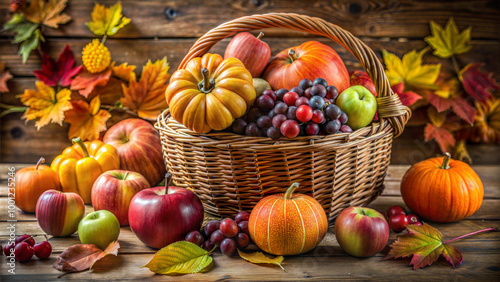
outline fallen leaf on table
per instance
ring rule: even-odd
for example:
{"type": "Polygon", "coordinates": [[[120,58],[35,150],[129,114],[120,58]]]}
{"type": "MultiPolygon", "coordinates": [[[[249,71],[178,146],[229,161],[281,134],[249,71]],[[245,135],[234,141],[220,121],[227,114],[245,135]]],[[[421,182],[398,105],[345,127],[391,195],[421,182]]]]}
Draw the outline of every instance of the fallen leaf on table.
{"type": "Polygon", "coordinates": [[[91,31],[96,35],[100,36],[105,35],[111,36],[116,34],[121,28],[130,23],[130,19],[123,16],[121,2],[119,2],[114,5],[108,8],[103,5],[96,3],[93,10],[91,14],[92,21],[87,23],[86,24],[91,31]]]}
{"type": "Polygon", "coordinates": [[[22,11],[26,19],[32,23],[43,24],[52,28],[58,28],[58,24],[64,24],[70,21],[71,17],[66,14],[61,12],[65,9],[68,0],[32,0],[29,6],[22,11]]]}
{"type": "Polygon", "coordinates": [[[158,274],[166,274],[171,275],[195,273],[200,272],[212,263],[212,257],[210,257],[209,252],[190,242],[184,241],[180,241],[171,244],[158,251],[150,262],[142,267],[147,267],[151,271],[158,274]]]}
{"type": "Polygon", "coordinates": [[[441,58],[448,58],[453,55],[460,54],[467,52],[471,49],[470,43],[471,37],[471,27],[467,28],[460,33],[455,23],[453,18],[450,18],[444,29],[434,21],[430,21],[432,36],[425,37],[424,39],[434,50],[433,54],[441,58]]]}
{"type": "Polygon", "coordinates": [[[11,20],[4,25],[4,29],[17,33],[12,43],[21,43],[19,53],[22,57],[22,61],[24,64],[27,60],[31,52],[36,49],[39,45],[40,41],[45,41],[41,32],[40,33],[39,25],[35,23],[26,20],[23,14],[18,13],[13,15],[11,20]]]}
{"type": "Polygon", "coordinates": [[[94,264],[99,260],[108,255],[118,255],[118,250],[120,247],[119,243],[116,241],[111,243],[104,251],[100,249],[94,244],[79,244],[71,246],[60,254],[53,266],[56,269],[63,272],[78,272],[91,269],[94,264]]]}
{"type": "Polygon", "coordinates": [[[50,57],[47,53],[44,53],[42,59],[42,70],[35,70],[34,72],[36,77],[47,85],[50,86],[54,86],[58,85],[65,87],[71,85],[73,77],[81,70],[82,66],[78,66],[74,67],[75,60],[72,52],[68,44],[64,49],[59,56],[58,60],[56,61],[50,57]]]}
{"type": "Polygon", "coordinates": [[[106,110],[100,108],[101,105],[99,96],[97,96],[91,100],[90,105],[86,102],[82,100],[75,100],[71,101],[73,109],[67,112],[65,121],[71,124],[68,133],[69,140],[76,137],[81,137],[82,140],[98,140],[101,132],[107,130],[106,123],[111,116],[111,114],[106,110]]]}
{"type": "Polygon", "coordinates": [[[474,64],[469,64],[465,67],[459,72],[459,78],[468,94],[480,101],[484,103],[488,99],[492,96],[490,92],[491,91],[500,89],[499,85],[496,82],[493,78],[493,73],[488,73],[482,72],[480,69],[482,65],[477,63],[472,63],[474,64]]]}
{"type": "Polygon", "coordinates": [[[80,95],[84,96],[86,99],[92,92],[96,86],[102,86],[106,85],[110,78],[112,73],[111,68],[108,68],[102,72],[98,73],[90,73],[86,68],[82,68],[80,72],[73,80],[71,84],[71,90],[78,90],[80,95]]]}
{"type": "Polygon", "coordinates": [[[5,67],[3,62],[0,62],[0,92],[9,92],[9,90],[6,82],[13,77],[10,73],[10,72],[5,70],[5,67]]]}
{"type": "Polygon", "coordinates": [[[115,66],[115,62],[113,62],[111,66],[112,70],[112,75],[126,82],[130,80],[132,74],[136,67],[135,65],[128,65],[128,63],[123,63],[117,66],[115,66]]]}
{"type": "Polygon", "coordinates": [[[282,256],[278,256],[272,259],[267,257],[261,252],[248,253],[242,252],[238,249],[238,254],[239,252],[240,257],[250,262],[257,264],[271,264],[278,265],[283,271],[287,272],[283,266],[281,264],[284,259],[284,257],[282,256]]]}

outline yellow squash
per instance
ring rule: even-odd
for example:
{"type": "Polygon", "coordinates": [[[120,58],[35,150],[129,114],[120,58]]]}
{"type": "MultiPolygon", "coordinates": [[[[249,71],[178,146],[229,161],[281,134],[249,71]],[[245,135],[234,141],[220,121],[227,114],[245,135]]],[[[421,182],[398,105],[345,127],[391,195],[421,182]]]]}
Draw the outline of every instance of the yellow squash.
{"type": "Polygon", "coordinates": [[[96,179],[104,172],[110,170],[119,169],[120,163],[117,150],[111,145],[104,144],[102,141],[97,140],[89,142],[83,142],[79,137],[73,139],[73,146],[66,148],[61,155],[57,156],[51,164],[51,168],[58,173],[60,179],[63,192],[73,192],[79,194],[83,199],[86,204],[91,203],[91,193],[92,187],[96,179]]]}
{"type": "Polygon", "coordinates": [[[183,124],[189,129],[199,133],[206,133],[212,130],[223,130],[230,126],[235,119],[243,116],[254,102],[256,95],[251,75],[242,62],[235,58],[223,59],[220,55],[207,53],[202,57],[197,57],[190,60],[184,69],[179,69],[172,75],[169,85],[166,90],[166,98],[172,117],[179,122],[183,124]]]}

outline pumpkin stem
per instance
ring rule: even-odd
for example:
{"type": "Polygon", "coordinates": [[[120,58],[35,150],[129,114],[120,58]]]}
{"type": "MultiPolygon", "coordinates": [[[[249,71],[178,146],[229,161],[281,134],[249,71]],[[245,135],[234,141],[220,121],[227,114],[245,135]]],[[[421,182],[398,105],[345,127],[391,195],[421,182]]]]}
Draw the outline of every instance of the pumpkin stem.
{"type": "Polygon", "coordinates": [[[289,49],[288,54],[292,61],[292,62],[298,59],[298,58],[294,50],[293,49],[289,49]]]}
{"type": "Polygon", "coordinates": [[[477,234],[482,232],[493,231],[499,231],[499,229],[497,228],[488,228],[486,229],[485,229],[474,232],[464,235],[458,237],[444,242],[442,243],[446,244],[450,242],[458,240],[469,236],[477,234]]]}
{"type": "Polygon", "coordinates": [[[168,172],[165,175],[165,195],[169,194],[168,193],[168,188],[170,185],[173,179],[172,174],[168,172]]]}
{"type": "Polygon", "coordinates": [[[202,86],[202,90],[206,92],[210,91],[212,87],[211,82],[210,84],[209,71],[207,68],[203,67],[202,69],[201,67],[201,72],[203,77],[202,86]]]}
{"type": "Polygon", "coordinates": [[[450,168],[449,163],[451,156],[452,155],[448,152],[446,152],[444,157],[443,162],[441,166],[441,169],[448,169],[450,168]]]}
{"type": "Polygon", "coordinates": [[[76,137],[78,138],[73,138],[72,141],[73,143],[79,145],[82,150],[84,157],[85,158],[89,157],[89,154],[87,149],[84,143],[81,139],[80,137],[76,137]]]}
{"type": "Polygon", "coordinates": [[[42,157],[41,157],[36,164],[36,168],[34,169],[38,170],[40,164],[44,163],[45,161],[46,160],[42,157]]]}
{"type": "Polygon", "coordinates": [[[299,183],[298,182],[294,182],[287,190],[285,193],[284,198],[286,200],[290,200],[293,193],[299,186],[299,183]]]}
{"type": "Polygon", "coordinates": [[[260,39],[263,35],[264,37],[264,33],[262,32],[260,32],[258,36],[255,38],[260,39]]]}

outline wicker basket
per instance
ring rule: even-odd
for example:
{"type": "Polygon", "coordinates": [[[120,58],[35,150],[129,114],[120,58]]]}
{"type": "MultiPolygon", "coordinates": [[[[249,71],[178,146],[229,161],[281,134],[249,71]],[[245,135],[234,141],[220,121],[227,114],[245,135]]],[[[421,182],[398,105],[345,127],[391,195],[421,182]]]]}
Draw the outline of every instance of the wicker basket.
{"type": "Polygon", "coordinates": [[[155,126],[160,132],[164,158],[167,170],[172,173],[174,182],[178,186],[191,189],[201,198],[207,214],[218,217],[229,217],[241,210],[250,211],[259,200],[269,194],[283,192],[294,182],[300,182],[299,191],[313,196],[323,206],[331,225],[340,211],[349,206],[364,206],[374,200],[384,189],[383,181],[390,161],[392,139],[400,134],[410,116],[410,110],[402,105],[397,95],[392,92],[382,66],[373,51],[353,35],[337,26],[318,18],[294,14],[273,13],[243,17],[223,24],[213,29],[197,40],[181,63],[179,68],[184,68],[190,59],[204,54],[217,42],[238,32],[273,27],[281,27],[327,37],[338,43],[353,54],[361,63],[374,82],[379,95],[377,99],[380,122],[348,134],[342,133],[324,136],[299,137],[292,139],[271,140],[270,138],[250,137],[227,133],[198,134],[189,130],[171,118],[168,109],[160,115],[155,126]]]}

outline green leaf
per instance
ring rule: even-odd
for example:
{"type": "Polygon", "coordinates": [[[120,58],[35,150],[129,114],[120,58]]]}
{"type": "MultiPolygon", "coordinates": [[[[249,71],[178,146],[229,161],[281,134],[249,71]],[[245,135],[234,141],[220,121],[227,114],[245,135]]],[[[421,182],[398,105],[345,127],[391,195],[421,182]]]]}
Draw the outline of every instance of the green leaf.
{"type": "Polygon", "coordinates": [[[150,262],[142,267],[148,267],[153,272],[159,274],[166,274],[170,275],[196,273],[200,272],[212,263],[212,259],[209,255],[210,253],[196,245],[190,242],[184,241],[180,241],[171,244],[158,251],[150,262]]]}
{"type": "Polygon", "coordinates": [[[107,35],[111,36],[116,34],[121,28],[130,23],[130,19],[123,16],[121,2],[119,2],[107,9],[104,5],[96,4],[91,14],[92,21],[87,23],[86,24],[91,31],[96,35],[100,36],[103,35],[107,35]]]}
{"type": "Polygon", "coordinates": [[[16,27],[16,30],[17,34],[13,41],[13,43],[19,43],[24,41],[30,38],[35,30],[38,28],[38,24],[36,24],[29,22],[25,22],[20,24],[16,27]]]}
{"type": "Polygon", "coordinates": [[[283,271],[287,272],[283,266],[281,264],[284,259],[284,257],[282,256],[278,256],[272,259],[267,257],[261,252],[248,253],[242,252],[238,249],[238,254],[239,252],[240,257],[250,262],[257,264],[271,264],[278,265],[283,271]]]}
{"type": "Polygon", "coordinates": [[[467,52],[471,49],[470,43],[471,37],[471,27],[467,28],[460,33],[453,19],[454,18],[450,18],[444,30],[442,27],[433,21],[430,22],[432,36],[425,37],[424,39],[434,50],[433,54],[441,58],[448,58],[456,54],[461,54],[467,52]]]}
{"type": "Polygon", "coordinates": [[[22,61],[24,64],[27,60],[31,52],[37,48],[39,44],[41,36],[40,30],[38,28],[27,40],[22,43],[19,52],[20,55],[22,55],[22,61]]]}
{"type": "Polygon", "coordinates": [[[11,20],[4,25],[4,29],[10,31],[15,30],[18,25],[25,21],[24,15],[20,13],[17,13],[12,16],[11,20]]]}

